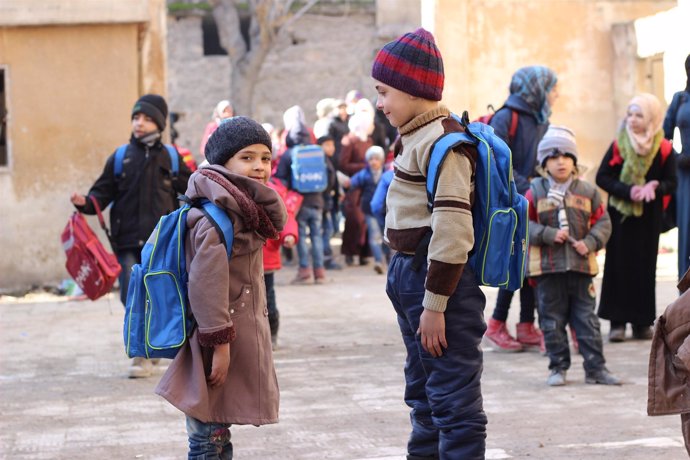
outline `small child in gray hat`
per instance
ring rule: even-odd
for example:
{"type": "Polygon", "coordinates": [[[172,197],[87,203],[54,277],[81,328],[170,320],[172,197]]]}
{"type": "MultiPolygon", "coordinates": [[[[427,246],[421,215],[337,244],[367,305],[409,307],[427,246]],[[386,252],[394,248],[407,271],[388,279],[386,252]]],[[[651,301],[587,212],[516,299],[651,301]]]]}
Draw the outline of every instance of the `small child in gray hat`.
{"type": "Polygon", "coordinates": [[[565,385],[567,371],[572,364],[566,331],[568,323],[575,331],[580,351],[584,358],[585,382],[592,384],[620,385],[621,381],[607,370],[603,353],[603,345],[598,318],[595,313],[596,292],[592,280],[599,270],[594,253],[605,246],[611,233],[611,224],[605,205],[596,187],[577,178],[577,148],[574,133],[566,127],[551,125],[538,145],[537,159],[544,175],[532,181],[526,196],[530,203],[529,248],[528,276],[537,283],[538,305],[541,329],[544,335],[550,373],[546,383],[551,386],[565,385]]]}

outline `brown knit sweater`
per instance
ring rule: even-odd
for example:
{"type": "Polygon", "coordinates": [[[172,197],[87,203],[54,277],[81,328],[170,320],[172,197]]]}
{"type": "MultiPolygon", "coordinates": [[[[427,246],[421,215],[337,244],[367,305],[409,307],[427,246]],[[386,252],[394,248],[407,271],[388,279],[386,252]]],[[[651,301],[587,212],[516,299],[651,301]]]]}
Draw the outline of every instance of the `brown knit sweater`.
{"type": "Polygon", "coordinates": [[[393,250],[412,255],[429,228],[433,231],[428,254],[428,270],[425,286],[426,291],[423,304],[426,309],[445,312],[448,299],[456,288],[474,243],[472,213],[476,152],[475,148],[463,147],[455,154],[449,154],[441,170],[432,214],[427,209],[426,177],[431,147],[438,137],[447,132],[463,131],[461,125],[451,117],[448,109],[442,105],[418,116],[399,128],[403,151],[395,158],[395,175],[388,192],[385,237],[393,250]]]}

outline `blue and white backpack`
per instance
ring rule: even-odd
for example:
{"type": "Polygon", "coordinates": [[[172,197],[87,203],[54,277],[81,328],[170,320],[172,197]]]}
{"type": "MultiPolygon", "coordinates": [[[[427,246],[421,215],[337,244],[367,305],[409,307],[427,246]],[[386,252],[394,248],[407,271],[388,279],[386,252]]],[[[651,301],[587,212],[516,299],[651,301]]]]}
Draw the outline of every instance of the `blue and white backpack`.
{"type": "Polygon", "coordinates": [[[188,305],[187,287],[188,275],[185,256],[186,226],[187,213],[193,207],[198,207],[216,228],[226,248],[228,259],[230,261],[234,234],[233,222],[224,210],[206,199],[187,203],[180,208],[162,217],[142,250],[141,263],[133,266],[128,289],[123,331],[125,350],[128,357],[163,358],[174,358],[191,333],[194,325],[194,320],[188,305]]]}
{"type": "Polygon", "coordinates": [[[525,276],[528,230],[528,200],[518,192],[513,178],[512,157],[510,149],[501,138],[496,135],[492,127],[480,122],[469,123],[468,113],[464,111],[462,119],[455,114],[451,115],[465,127],[465,132],[446,133],[434,142],[428,166],[426,187],[429,211],[433,209],[433,204],[441,168],[446,157],[454,148],[462,144],[469,144],[476,147],[478,154],[476,165],[474,203],[472,211],[475,243],[468,262],[476,274],[479,284],[515,291],[521,287],[525,276]]]}
{"type": "Polygon", "coordinates": [[[306,193],[323,192],[327,188],[328,182],[328,174],[325,157],[323,150],[319,145],[299,145],[290,149],[289,153],[291,156],[291,184],[293,189],[300,193],[306,193]]]}

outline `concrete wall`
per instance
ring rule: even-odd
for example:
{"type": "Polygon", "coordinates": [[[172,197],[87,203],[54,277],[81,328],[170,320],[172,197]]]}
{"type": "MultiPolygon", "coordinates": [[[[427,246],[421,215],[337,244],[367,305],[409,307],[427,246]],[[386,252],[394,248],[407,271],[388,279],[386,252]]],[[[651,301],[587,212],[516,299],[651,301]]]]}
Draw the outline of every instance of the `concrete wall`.
{"type": "Polygon", "coordinates": [[[487,103],[499,107],[508,95],[508,87],[512,73],[521,66],[537,64],[546,65],[555,70],[559,77],[560,98],[554,108],[551,122],[566,125],[575,130],[583,163],[590,166],[590,174],[596,169],[623,115],[622,110],[613,104],[617,85],[626,85],[624,81],[614,80],[614,53],[611,31],[614,24],[628,22],[675,6],[676,1],[620,1],[556,0],[436,0],[424,3],[435,6],[433,22],[438,45],[444,54],[446,77],[445,103],[455,110],[469,109],[471,116],[485,114],[487,103]]]}
{"type": "MultiPolygon", "coordinates": [[[[308,14],[299,19],[282,37],[268,56],[260,73],[255,93],[254,118],[261,122],[269,122],[280,128],[282,124],[282,113],[289,107],[296,104],[301,105],[310,124],[315,121],[315,105],[318,100],[328,97],[343,97],[351,89],[362,89],[367,97],[375,96],[369,77],[371,63],[376,50],[383,42],[377,37],[374,14],[359,14],[340,16],[308,14]]],[[[231,67],[228,56],[203,56],[201,18],[195,15],[168,19],[168,39],[169,61],[168,90],[171,110],[182,112],[183,118],[175,125],[180,135],[178,144],[188,148],[201,160],[198,147],[205,125],[210,121],[213,108],[221,99],[232,99],[230,92],[231,67]]]]}
{"type": "MultiPolygon", "coordinates": [[[[60,1],[56,0],[4,0],[0,5],[0,67],[5,71],[8,120],[9,166],[0,168],[0,213],[3,217],[0,227],[0,292],[57,282],[68,276],[64,267],[65,257],[60,244],[60,235],[74,207],[68,202],[71,191],[86,192],[101,172],[106,159],[118,145],[127,141],[130,134],[130,116],[132,104],[143,91],[165,91],[165,0],[60,1]],[[149,18],[158,16],[164,20],[149,24],[149,18]],[[149,79],[141,77],[144,70],[149,79]]],[[[94,219],[90,218],[93,228],[102,233],[94,219]]]]}

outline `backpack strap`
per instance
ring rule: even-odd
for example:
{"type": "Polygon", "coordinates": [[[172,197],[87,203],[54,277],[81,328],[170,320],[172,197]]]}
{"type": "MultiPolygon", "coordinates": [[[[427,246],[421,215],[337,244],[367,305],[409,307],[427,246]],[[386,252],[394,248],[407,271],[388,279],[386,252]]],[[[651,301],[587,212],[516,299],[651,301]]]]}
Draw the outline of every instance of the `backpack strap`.
{"type": "MultiPolygon", "coordinates": [[[[130,144],[123,144],[117,148],[115,153],[114,170],[115,179],[119,180],[121,177],[123,169],[123,164],[127,149],[130,144]]],[[[174,146],[166,144],[164,146],[170,157],[173,177],[177,177],[179,173],[179,156],[177,151],[174,146]]]]}
{"type": "Polygon", "coordinates": [[[230,261],[232,254],[232,248],[234,237],[234,226],[231,219],[224,210],[207,199],[203,199],[199,201],[199,208],[205,216],[217,230],[222,242],[225,246],[228,259],[230,261]]]}
{"type": "Polygon", "coordinates": [[[117,148],[115,153],[114,166],[114,175],[116,180],[119,180],[122,174],[123,168],[123,164],[124,160],[129,144],[123,144],[117,148]]]}
{"type": "Polygon", "coordinates": [[[433,209],[433,203],[440,176],[440,170],[447,156],[453,149],[462,144],[469,144],[476,145],[476,141],[466,133],[452,132],[443,135],[436,140],[432,146],[428,164],[426,181],[427,203],[427,207],[431,213],[433,209]]]}
{"type": "Polygon", "coordinates": [[[518,112],[514,110],[510,109],[507,110],[511,110],[511,122],[509,130],[508,137],[509,144],[512,144],[513,141],[517,132],[519,117],[518,112]]]}
{"type": "Polygon", "coordinates": [[[164,144],[164,146],[168,152],[171,162],[173,177],[177,177],[179,173],[179,156],[177,151],[174,146],[168,144],[164,144]]]}

